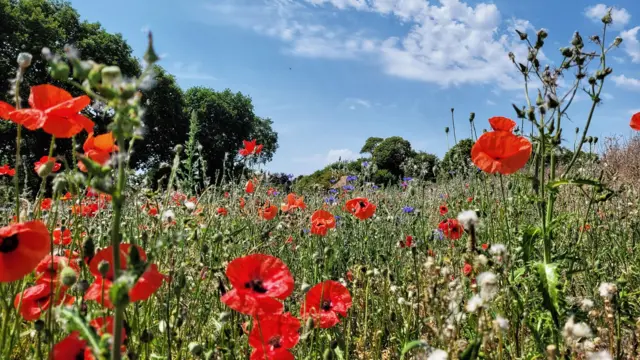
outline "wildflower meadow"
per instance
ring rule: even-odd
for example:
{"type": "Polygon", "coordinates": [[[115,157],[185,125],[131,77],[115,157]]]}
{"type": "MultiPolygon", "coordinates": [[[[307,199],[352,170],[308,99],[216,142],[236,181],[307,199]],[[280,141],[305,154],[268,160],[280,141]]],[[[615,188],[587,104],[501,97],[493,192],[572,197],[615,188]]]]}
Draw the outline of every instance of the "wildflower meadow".
{"type": "MultiPolygon", "coordinates": [[[[637,138],[597,150],[598,139],[590,135],[590,126],[613,68],[609,60],[623,40],[607,36],[613,20],[610,11],[601,19],[602,32],[584,39],[577,31],[560,51],[562,62],[546,65],[541,55],[548,31],[518,31],[519,40],[529,49],[525,58],[508,54],[522,81],[525,97],[511,112],[483,119],[472,114],[462,122],[451,108],[451,127],[444,130],[452,148],[443,160],[411,152],[402,138],[372,139],[365,147],[369,157],[335,164],[308,177],[274,176],[258,166],[274,149],[260,130],[240,140],[216,139],[233,147],[212,175],[214,145],[199,142],[198,133],[226,131],[202,125],[209,105],[206,92],[187,92],[197,107],[183,115],[185,141],[154,149],[142,128],[154,113],[144,95],[156,87],[159,57],[151,32],[139,75],[124,75],[123,64],[88,58],[73,44],[44,44],[37,54],[20,51],[11,61],[13,72],[9,90],[0,105],[0,123],[15,137],[0,146],[0,359],[249,359],[253,360],[316,359],[549,359],[640,359],[640,261],[639,174],[630,167],[637,157],[637,138]],[[171,158],[152,173],[134,166],[164,152],[171,158]],[[587,107],[587,118],[568,121],[567,112],[574,106],[587,107]],[[468,126],[473,137],[458,141],[455,127],[468,126]],[[567,144],[566,137],[577,126],[575,144],[567,144]],[[30,83],[37,75],[49,81],[30,83]],[[589,100],[573,102],[578,94],[589,100]]],[[[628,119],[631,129],[640,130],[639,112],[628,119]]]]}

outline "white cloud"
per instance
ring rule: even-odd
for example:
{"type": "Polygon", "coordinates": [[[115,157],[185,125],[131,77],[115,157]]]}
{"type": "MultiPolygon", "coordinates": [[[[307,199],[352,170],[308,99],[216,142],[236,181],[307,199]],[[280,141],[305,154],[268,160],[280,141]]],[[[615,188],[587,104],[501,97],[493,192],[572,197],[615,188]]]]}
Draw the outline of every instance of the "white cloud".
{"type": "MultiPolygon", "coordinates": [[[[613,20],[612,27],[618,29],[622,28],[629,23],[631,16],[626,9],[613,7],[611,14],[613,20]]],[[[608,11],[610,7],[604,4],[599,4],[592,6],[585,9],[585,16],[586,16],[595,22],[601,23],[601,19],[605,16],[608,11]]]]}
{"type": "Polygon", "coordinates": [[[622,32],[620,35],[623,40],[622,46],[625,51],[631,58],[633,63],[640,63],[640,42],[638,39],[638,33],[640,30],[640,25],[633,28],[622,32]]]}
{"type": "MultiPolygon", "coordinates": [[[[350,108],[348,109],[354,110],[358,108],[370,108],[374,105],[368,100],[367,100],[359,98],[346,98],[343,103],[350,108]]],[[[380,104],[376,104],[377,107],[380,104]]]]}
{"type": "Polygon", "coordinates": [[[486,102],[487,104],[493,106],[497,104],[493,101],[489,99],[487,99],[486,102]]]}
{"type": "Polygon", "coordinates": [[[619,87],[625,88],[631,90],[640,90],[640,80],[638,79],[627,77],[624,75],[613,75],[612,78],[613,82],[619,87]]]}
{"type": "Polygon", "coordinates": [[[170,69],[170,72],[175,75],[176,78],[183,80],[195,80],[210,81],[217,80],[217,78],[203,70],[201,64],[197,63],[185,64],[181,62],[175,62],[170,69]]]}
{"type": "Polygon", "coordinates": [[[608,93],[601,93],[601,97],[606,100],[610,100],[614,99],[614,96],[612,94],[608,93]]]}

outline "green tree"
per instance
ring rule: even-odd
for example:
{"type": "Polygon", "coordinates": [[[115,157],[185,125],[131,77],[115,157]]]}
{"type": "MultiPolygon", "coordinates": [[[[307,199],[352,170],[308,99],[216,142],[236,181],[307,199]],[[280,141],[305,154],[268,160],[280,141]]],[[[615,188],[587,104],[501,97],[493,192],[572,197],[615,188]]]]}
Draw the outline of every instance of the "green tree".
{"type": "Polygon", "coordinates": [[[395,176],[402,176],[403,174],[402,165],[406,160],[414,155],[410,142],[398,136],[394,136],[385,139],[377,146],[375,148],[373,152],[373,159],[379,169],[385,169],[395,176]]]}
{"type": "Polygon", "coordinates": [[[462,139],[445,154],[441,163],[441,169],[446,173],[458,173],[456,174],[465,173],[469,169],[472,164],[471,159],[471,149],[475,142],[471,139],[462,139]]]}
{"type": "Polygon", "coordinates": [[[239,92],[235,93],[228,89],[217,93],[212,89],[201,87],[196,87],[188,90],[185,95],[185,99],[188,111],[196,111],[199,118],[200,128],[198,134],[198,142],[204,145],[201,153],[207,161],[207,176],[213,179],[220,175],[220,171],[224,169],[233,169],[234,161],[237,157],[238,150],[242,145],[242,141],[253,137],[264,146],[262,154],[266,159],[271,159],[277,147],[277,135],[271,127],[272,121],[255,116],[251,98],[239,92]]]}
{"type": "Polygon", "coordinates": [[[384,139],[379,137],[369,137],[366,141],[359,153],[363,154],[366,153],[373,154],[374,149],[382,142],[384,141],[384,139]]]}
{"type": "Polygon", "coordinates": [[[436,155],[420,151],[419,151],[410,159],[406,161],[405,171],[404,175],[416,178],[420,178],[427,181],[435,181],[438,173],[439,162],[440,162],[436,155]]]}

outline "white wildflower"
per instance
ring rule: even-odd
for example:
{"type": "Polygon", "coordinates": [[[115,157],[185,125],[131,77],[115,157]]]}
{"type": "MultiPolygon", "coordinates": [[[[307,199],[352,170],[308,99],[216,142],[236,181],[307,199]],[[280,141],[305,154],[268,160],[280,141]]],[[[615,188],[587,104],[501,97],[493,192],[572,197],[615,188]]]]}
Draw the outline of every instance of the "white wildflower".
{"type": "Polygon", "coordinates": [[[186,208],[190,210],[194,210],[196,208],[196,204],[194,202],[190,201],[186,201],[184,204],[186,208]]]}
{"type": "Polygon", "coordinates": [[[506,319],[498,315],[494,321],[495,326],[499,329],[505,331],[507,331],[509,328],[509,321],[506,319]]]}
{"type": "Polygon", "coordinates": [[[477,225],[478,221],[478,217],[476,212],[472,210],[467,210],[459,213],[457,217],[458,221],[462,224],[465,229],[465,230],[469,230],[477,225]]]}
{"type": "Polygon", "coordinates": [[[31,64],[33,56],[29,53],[23,52],[19,54],[17,60],[18,65],[21,69],[25,69],[29,67],[31,64]]]}
{"type": "Polygon", "coordinates": [[[505,245],[501,244],[492,244],[489,250],[490,254],[494,255],[495,256],[503,256],[507,254],[507,249],[505,245]]]}
{"type": "Polygon", "coordinates": [[[428,360],[446,360],[448,359],[448,355],[446,351],[438,349],[437,349],[432,352],[431,353],[427,359],[428,360]]]}
{"type": "Polygon", "coordinates": [[[478,264],[483,265],[483,266],[487,265],[488,261],[488,259],[485,255],[481,254],[479,255],[478,255],[476,259],[478,264]]]}
{"type": "Polygon", "coordinates": [[[580,302],[580,306],[581,310],[586,311],[588,311],[592,309],[594,305],[594,303],[591,299],[585,298],[580,302]]]}
{"type": "Polygon", "coordinates": [[[582,338],[589,338],[593,335],[592,334],[591,330],[587,324],[583,322],[582,322],[575,324],[573,328],[573,333],[575,337],[582,338]]]}
{"type": "Polygon", "coordinates": [[[567,342],[578,342],[579,340],[592,337],[592,332],[588,325],[582,322],[578,323],[575,323],[574,318],[571,316],[564,326],[562,334],[567,342]]]}
{"type": "Polygon", "coordinates": [[[608,299],[610,299],[614,296],[617,291],[617,287],[615,284],[609,283],[601,283],[599,287],[599,292],[601,297],[608,299]]]}
{"type": "Polygon", "coordinates": [[[483,272],[477,276],[477,281],[481,288],[480,295],[484,301],[490,301],[496,296],[499,289],[498,284],[497,276],[490,272],[483,272]]]}
{"type": "Polygon", "coordinates": [[[162,217],[161,217],[163,222],[172,222],[175,218],[175,213],[171,210],[167,210],[162,213],[162,217]]]}
{"type": "Polygon", "coordinates": [[[587,359],[590,360],[611,360],[613,359],[611,355],[606,351],[601,351],[597,353],[593,353],[589,354],[587,359]]]}
{"type": "Polygon", "coordinates": [[[470,299],[469,300],[466,306],[466,308],[467,312],[472,313],[476,312],[479,309],[483,306],[483,300],[480,296],[476,294],[470,299]]]}

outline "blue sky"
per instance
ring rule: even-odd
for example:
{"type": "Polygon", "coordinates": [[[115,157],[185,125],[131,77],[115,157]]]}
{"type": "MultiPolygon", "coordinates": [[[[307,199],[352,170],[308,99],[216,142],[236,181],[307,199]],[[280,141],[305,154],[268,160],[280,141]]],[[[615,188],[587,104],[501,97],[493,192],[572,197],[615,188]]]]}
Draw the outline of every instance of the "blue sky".
{"type": "MultiPolygon", "coordinates": [[[[601,17],[609,5],[614,7],[614,23],[607,39],[620,35],[624,40],[620,48],[609,53],[608,62],[615,70],[605,86],[603,102],[596,111],[590,133],[594,136],[630,135],[629,120],[631,113],[640,109],[640,1],[625,0],[604,4],[593,1],[509,0],[487,1],[442,0],[438,1],[410,0],[111,0],[107,3],[83,0],[73,0],[72,4],[84,19],[100,22],[108,31],[122,33],[140,58],[145,50],[145,30],[153,30],[157,52],[163,57],[160,64],[175,75],[183,88],[199,85],[221,90],[227,88],[251,95],[257,114],[274,120],[280,146],[272,162],[265,167],[271,171],[306,174],[340,158],[355,158],[364,142],[370,136],[402,136],[411,142],[414,149],[444,155],[448,145],[443,129],[450,124],[450,109],[455,107],[458,139],[469,136],[468,115],[476,112],[476,126],[480,129],[488,127],[487,118],[499,115],[513,117],[512,103],[524,105],[522,82],[507,57],[509,50],[524,60],[523,46],[514,35],[513,28],[526,30],[533,39],[538,28],[546,28],[549,34],[544,50],[545,63],[559,64],[558,49],[568,44],[574,31],[578,30],[584,38],[601,32],[601,17]]],[[[583,92],[574,104],[565,125],[566,142],[573,144],[573,129],[584,124],[590,101],[583,92]]]]}

